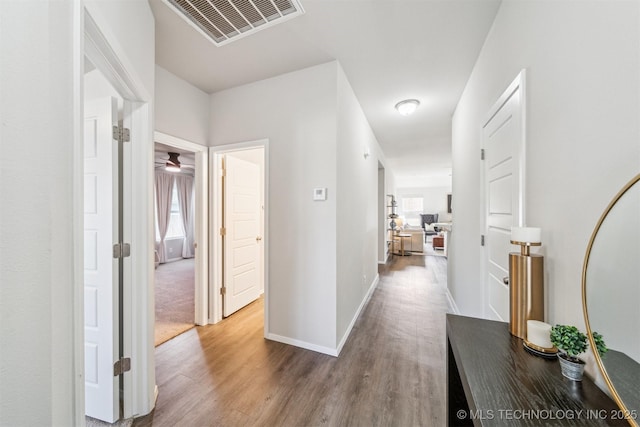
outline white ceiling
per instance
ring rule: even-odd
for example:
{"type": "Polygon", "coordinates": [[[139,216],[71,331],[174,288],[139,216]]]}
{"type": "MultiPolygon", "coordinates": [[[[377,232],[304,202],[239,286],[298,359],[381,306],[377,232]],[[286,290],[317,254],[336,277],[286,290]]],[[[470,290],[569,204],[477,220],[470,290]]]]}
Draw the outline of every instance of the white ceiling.
{"type": "Polygon", "coordinates": [[[451,185],[451,117],[500,4],[499,0],[300,0],[306,14],[221,47],[216,47],[177,15],[162,0],[149,0],[156,19],[156,60],[157,64],[208,93],[214,92],[337,59],[343,68],[396,177],[398,187],[451,185]],[[397,102],[407,98],[418,98],[422,104],[415,114],[405,117],[398,114],[393,107],[397,102]]]}

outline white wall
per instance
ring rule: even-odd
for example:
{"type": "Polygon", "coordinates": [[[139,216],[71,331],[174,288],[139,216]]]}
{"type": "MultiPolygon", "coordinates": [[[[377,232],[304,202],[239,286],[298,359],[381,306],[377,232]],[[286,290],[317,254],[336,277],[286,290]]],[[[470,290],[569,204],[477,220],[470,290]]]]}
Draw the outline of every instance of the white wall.
{"type": "MultiPolygon", "coordinates": [[[[83,421],[82,396],[76,395],[76,383],[83,380],[74,371],[74,365],[84,343],[74,341],[74,300],[77,294],[75,286],[82,287],[82,278],[75,275],[73,237],[78,228],[73,219],[81,217],[81,207],[74,208],[74,189],[81,186],[74,178],[73,164],[75,155],[74,136],[80,136],[81,75],[82,53],[78,48],[82,35],[80,2],[0,2],[0,117],[0,142],[2,150],[13,154],[0,158],[0,283],[0,425],[74,425],[83,421]]],[[[147,1],[105,2],[94,9],[102,28],[112,40],[121,40],[121,50],[131,61],[134,78],[147,83],[149,94],[153,95],[153,20],[147,1]]]]}
{"type": "MultiPolygon", "coordinates": [[[[167,262],[175,261],[183,259],[182,256],[184,238],[169,238],[164,241],[167,257],[167,262]]],[[[155,245],[158,246],[158,244],[155,245]]]]}
{"type": "Polygon", "coordinates": [[[97,69],[93,69],[93,70],[84,74],[84,98],[85,102],[88,100],[94,100],[102,98],[111,97],[116,98],[118,105],[119,119],[122,119],[123,100],[119,94],[107,80],[101,72],[97,69]]]}
{"type": "Polygon", "coordinates": [[[332,62],[216,93],[211,95],[210,143],[214,146],[268,138],[269,142],[269,219],[270,241],[266,242],[268,249],[270,334],[324,349],[334,349],[336,341],[336,207],[337,203],[336,138],[336,96],[337,64],[332,62]],[[314,187],[327,187],[328,201],[312,201],[314,187]]]}
{"type": "Polygon", "coordinates": [[[208,141],[210,109],[210,102],[209,95],[161,67],[155,65],[155,100],[154,104],[155,110],[155,130],[193,142],[203,145],[207,145],[208,141]]]}
{"type": "Polygon", "coordinates": [[[378,219],[378,169],[379,159],[384,162],[378,143],[357,99],[341,67],[337,66],[337,98],[337,233],[337,344],[342,344],[346,338],[360,307],[377,277],[377,256],[379,224],[378,219]],[[369,155],[365,159],[365,151],[369,155]]]}
{"type": "Polygon", "coordinates": [[[449,254],[449,288],[462,314],[481,316],[480,233],[480,169],[479,152],[482,120],[492,104],[523,68],[527,70],[526,220],[529,225],[543,227],[543,252],[545,256],[548,322],[553,323],[570,323],[584,329],[581,299],[581,267],[588,239],[600,215],[613,195],[640,169],[639,94],[639,56],[640,48],[639,3],[635,1],[553,1],[503,1],[500,9],[453,117],[453,218],[454,226],[449,254]]]}
{"type": "Polygon", "coordinates": [[[147,0],[106,1],[102,0],[84,0],[85,7],[115,51],[121,55],[120,59],[129,70],[137,70],[130,77],[145,88],[150,100],[154,93],[155,41],[155,22],[147,0]]]}
{"type": "Polygon", "coordinates": [[[0,123],[0,145],[3,152],[12,154],[0,157],[0,329],[0,425],[73,425],[75,392],[73,364],[74,353],[73,304],[74,299],[73,242],[73,195],[72,190],[74,147],[73,94],[73,9],[69,2],[0,2],[0,123]]]}

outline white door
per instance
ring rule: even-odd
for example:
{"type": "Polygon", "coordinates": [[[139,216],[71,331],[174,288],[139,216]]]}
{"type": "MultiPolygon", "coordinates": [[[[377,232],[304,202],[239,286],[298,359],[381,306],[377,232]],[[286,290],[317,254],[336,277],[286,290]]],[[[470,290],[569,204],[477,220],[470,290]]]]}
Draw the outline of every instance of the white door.
{"type": "Polygon", "coordinates": [[[113,243],[118,241],[117,174],[114,169],[117,164],[117,144],[112,138],[112,127],[117,124],[117,102],[112,97],[85,103],[84,149],[84,264],[85,378],[85,399],[86,415],[111,423],[117,420],[119,415],[119,401],[118,378],[113,375],[113,364],[118,358],[118,348],[116,339],[118,332],[118,260],[113,258],[113,243]]]}
{"type": "Polygon", "coordinates": [[[524,118],[523,86],[524,76],[523,71],[503,94],[489,113],[489,118],[483,128],[482,133],[484,164],[484,183],[486,214],[485,254],[484,267],[485,274],[484,283],[484,311],[485,317],[498,320],[509,321],[509,289],[506,280],[508,276],[508,254],[511,250],[510,239],[510,227],[523,224],[523,200],[524,118]]]}
{"type": "Polygon", "coordinates": [[[224,275],[225,287],[223,316],[228,316],[258,298],[261,294],[262,284],[260,257],[261,228],[260,189],[261,184],[260,169],[258,165],[237,158],[230,155],[225,155],[224,205],[224,221],[226,232],[224,239],[224,275]]]}

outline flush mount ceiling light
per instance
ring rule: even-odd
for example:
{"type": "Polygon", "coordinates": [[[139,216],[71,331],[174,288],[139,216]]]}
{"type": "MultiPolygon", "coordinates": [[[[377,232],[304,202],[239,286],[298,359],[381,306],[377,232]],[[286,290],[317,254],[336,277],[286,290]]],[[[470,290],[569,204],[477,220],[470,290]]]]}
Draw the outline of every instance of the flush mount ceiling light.
{"type": "Polygon", "coordinates": [[[169,158],[167,161],[165,166],[165,170],[171,172],[180,172],[181,170],[181,165],[179,159],[178,161],[179,153],[168,152],[168,156],[169,154],[169,158]]]}
{"type": "Polygon", "coordinates": [[[408,99],[398,102],[395,106],[396,110],[403,116],[407,116],[415,112],[418,107],[421,103],[416,99],[408,99]]]}

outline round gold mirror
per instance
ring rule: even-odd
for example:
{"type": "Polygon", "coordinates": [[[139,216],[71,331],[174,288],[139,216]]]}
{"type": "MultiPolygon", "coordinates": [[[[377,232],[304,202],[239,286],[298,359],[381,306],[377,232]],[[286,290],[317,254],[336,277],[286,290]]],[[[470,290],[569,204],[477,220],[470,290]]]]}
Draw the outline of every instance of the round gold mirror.
{"type": "Polygon", "coordinates": [[[614,399],[631,425],[637,427],[640,419],[640,174],[635,177],[616,195],[600,218],[591,237],[586,253],[582,273],[582,288],[583,308],[587,331],[592,349],[596,348],[593,336],[594,331],[602,334],[609,351],[601,357],[594,351],[595,358],[614,399]]]}

